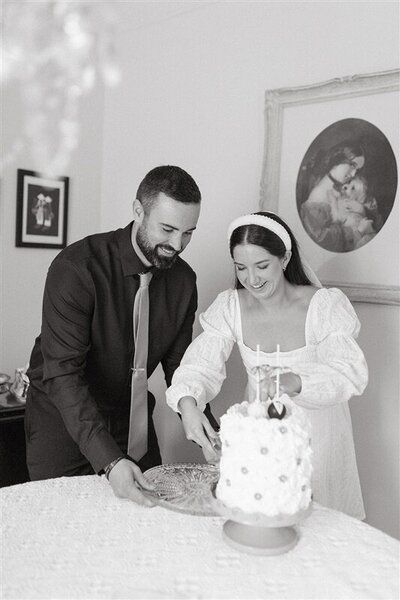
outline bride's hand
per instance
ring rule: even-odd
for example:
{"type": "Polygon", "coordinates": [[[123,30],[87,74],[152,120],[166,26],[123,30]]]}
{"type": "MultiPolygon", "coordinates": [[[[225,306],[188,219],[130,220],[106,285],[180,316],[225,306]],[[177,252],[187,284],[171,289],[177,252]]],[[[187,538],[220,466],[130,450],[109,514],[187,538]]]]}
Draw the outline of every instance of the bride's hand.
{"type": "Polygon", "coordinates": [[[251,369],[251,373],[255,376],[256,379],[259,379],[260,382],[264,382],[268,380],[274,372],[274,367],[268,364],[261,364],[263,365],[256,366],[251,369]]]}
{"type": "MultiPolygon", "coordinates": [[[[288,371],[280,374],[280,378],[279,393],[281,394],[286,393],[289,397],[294,396],[301,392],[302,386],[302,382],[300,376],[290,371],[288,371]]],[[[269,379],[267,386],[267,391],[268,397],[273,398],[276,394],[276,385],[277,375],[275,372],[269,379]]]]}
{"type": "Polygon", "coordinates": [[[219,437],[212,427],[204,413],[198,408],[194,398],[188,396],[180,399],[178,407],[182,417],[182,421],[185,433],[187,439],[195,442],[202,448],[204,456],[208,462],[215,462],[219,458],[217,450],[219,443],[219,437]]]}

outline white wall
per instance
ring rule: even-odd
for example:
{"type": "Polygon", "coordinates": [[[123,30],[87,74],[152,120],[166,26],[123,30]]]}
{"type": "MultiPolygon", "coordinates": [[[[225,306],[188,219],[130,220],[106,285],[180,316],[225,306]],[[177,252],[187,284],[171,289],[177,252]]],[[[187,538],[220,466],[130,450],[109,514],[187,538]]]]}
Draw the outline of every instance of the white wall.
{"type": "MultiPolygon", "coordinates": [[[[226,226],[234,216],[257,209],[263,152],[264,118],[264,93],[266,89],[318,82],[335,77],[390,69],[398,67],[398,8],[394,3],[374,2],[232,2],[182,4],[172,2],[166,7],[157,3],[120,3],[121,19],[118,40],[124,81],[118,89],[107,93],[105,107],[101,227],[105,230],[124,225],[131,217],[131,203],[139,181],[150,168],[162,164],[177,164],[188,170],[198,182],[204,199],[198,230],[184,256],[197,272],[199,288],[199,311],[204,309],[219,292],[232,284],[232,271],[225,240],[226,226]]],[[[398,537],[399,476],[398,471],[398,383],[396,379],[398,360],[399,307],[361,304],[356,306],[362,322],[361,344],[369,362],[371,383],[363,398],[351,400],[358,460],[369,522],[398,537]],[[381,332],[382,348],[375,349],[377,332],[381,332]]],[[[201,455],[194,445],[184,439],[180,422],[160,403],[157,409],[158,429],[165,461],[201,460],[201,455]]],[[[234,354],[228,366],[228,378],[219,398],[215,402],[215,411],[219,416],[226,406],[242,397],[244,377],[238,354],[234,354]]],[[[153,390],[162,398],[163,388],[162,376],[159,371],[152,381],[153,390]]]]}
{"type": "Polygon", "coordinates": [[[361,481],[363,489],[368,522],[396,537],[400,537],[399,526],[399,450],[399,410],[400,388],[399,373],[400,355],[399,351],[400,329],[400,310],[398,306],[376,306],[358,302],[355,307],[362,325],[359,342],[365,354],[370,374],[368,386],[361,399],[355,398],[350,401],[353,423],[353,428],[361,481]]]}
{"type": "MultiPolygon", "coordinates": [[[[34,149],[24,146],[16,160],[8,164],[4,171],[1,182],[0,217],[1,236],[0,243],[1,272],[0,307],[0,371],[13,376],[14,370],[27,364],[35,337],[40,333],[43,286],[49,265],[60,250],[33,248],[15,248],[16,199],[17,169],[34,170],[35,163],[32,157],[34,149]]],[[[71,243],[99,229],[100,225],[103,94],[99,86],[90,95],[83,98],[80,107],[79,121],[80,129],[80,143],[73,156],[67,172],[59,174],[69,176],[69,206],[67,243],[71,243]]],[[[24,113],[20,100],[20,88],[13,85],[5,88],[2,92],[2,106],[3,110],[2,129],[3,138],[2,159],[7,158],[15,140],[23,138],[24,113]]]]}

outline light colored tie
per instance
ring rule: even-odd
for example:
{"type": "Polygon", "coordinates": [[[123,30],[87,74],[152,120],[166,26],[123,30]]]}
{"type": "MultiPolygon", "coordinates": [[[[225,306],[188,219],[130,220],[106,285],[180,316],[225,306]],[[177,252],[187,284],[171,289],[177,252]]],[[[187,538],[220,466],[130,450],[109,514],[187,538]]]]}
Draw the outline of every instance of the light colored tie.
{"type": "Polygon", "coordinates": [[[148,288],[152,276],[152,272],[140,273],[140,286],[135,297],[133,309],[133,334],[135,349],[132,371],[131,388],[131,399],[130,418],[128,442],[128,455],[132,458],[138,461],[147,453],[148,431],[148,410],[147,399],[148,395],[147,376],[148,338],[149,324],[149,292],[148,288]]]}

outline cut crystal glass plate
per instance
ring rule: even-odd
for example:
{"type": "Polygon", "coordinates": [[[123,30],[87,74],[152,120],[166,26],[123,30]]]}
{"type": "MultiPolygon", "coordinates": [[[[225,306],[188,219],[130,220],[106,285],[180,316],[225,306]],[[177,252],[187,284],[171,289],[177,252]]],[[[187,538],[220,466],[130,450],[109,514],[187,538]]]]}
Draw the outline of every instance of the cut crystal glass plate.
{"type": "Polygon", "coordinates": [[[218,482],[219,470],[217,466],[209,464],[178,463],[176,464],[166,464],[154,467],[145,472],[145,476],[156,488],[151,492],[141,490],[157,504],[171,510],[194,515],[213,516],[217,514],[213,506],[211,489],[218,482]]]}

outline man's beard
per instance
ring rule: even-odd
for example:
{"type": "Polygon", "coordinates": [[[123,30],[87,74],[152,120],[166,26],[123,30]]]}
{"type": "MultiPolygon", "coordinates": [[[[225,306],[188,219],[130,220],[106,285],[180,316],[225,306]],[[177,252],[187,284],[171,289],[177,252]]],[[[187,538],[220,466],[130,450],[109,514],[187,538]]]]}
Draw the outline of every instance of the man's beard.
{"type": "Polygon", "coordinates": [[[142,225],[137,229],[136,241],[145,258],[154,266],[159,269],[163,269],[163,270],[171,268],[178,258],[179,252],[175,251],[171,246],[164,244],[158,244],[153,247],[148,239],[145,227],[142,225]],[[174,251],[174,254],[169,257],[158,253],[158,248],[163,248],[170,251],[174,251]]]}

